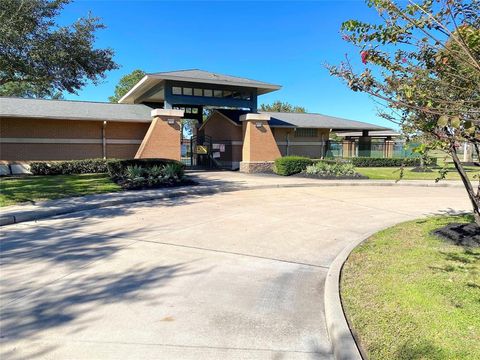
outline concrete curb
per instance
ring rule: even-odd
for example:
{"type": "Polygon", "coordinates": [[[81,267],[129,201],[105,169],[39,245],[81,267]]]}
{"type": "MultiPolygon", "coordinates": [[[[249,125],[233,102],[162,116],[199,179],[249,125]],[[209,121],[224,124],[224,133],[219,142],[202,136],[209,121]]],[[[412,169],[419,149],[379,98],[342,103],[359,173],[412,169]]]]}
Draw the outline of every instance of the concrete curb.
{"type": "Polygon", "coordinates": [[[324,294],[325,316],[327,329],[333,350],[335,360],[362,360],[363,358],[360,350],[356,343],[346,319],[341,301],[340,292],[340,279],[341,271],[345,262],[353,250],[359,245],[375,233],[375,231],[360,239],[355,241],[345,248],[342,251],[334,260],[329,268],[326,278],[324,294]]]}
{"type": "MultiPolygon", "coordinates": [[[[0,226],[9,225],[22,222],[37,220],[60,215],[118,205],[156,200],[191,195],[205,195],[223,192],[264,189],[284,188],[315,187],[358,186],[405,186],[428,187],[461,187],[464,185],[458,184],[441,183],[441,184],[428,182],[422,183],[395,182],[378,180],[374,181],[363,180],[351,181],[343,180],[341,181],[329,180],[304,183],[282,183],[258,185],[238,185],[234,183],[225,185],[199,185],[190,187],[172,188],[157,190],[134,191],[121,193],[110,193],[94,195],[89,195],[76,198],[67,198],[51,201],[61,205],[44,205],[46,208],[28,210],[22,211],[18,209],[10,212],[0,209],[0,226]],[[65,204],[61,203],[72,199],[83,200],[83,204],[65,204]],[[110,196],[113,197],[116,195],[121,195],[111,199],[103,199],[110,196]]],[[[202,180],[207,183],[210,180],[202,180]]]]}

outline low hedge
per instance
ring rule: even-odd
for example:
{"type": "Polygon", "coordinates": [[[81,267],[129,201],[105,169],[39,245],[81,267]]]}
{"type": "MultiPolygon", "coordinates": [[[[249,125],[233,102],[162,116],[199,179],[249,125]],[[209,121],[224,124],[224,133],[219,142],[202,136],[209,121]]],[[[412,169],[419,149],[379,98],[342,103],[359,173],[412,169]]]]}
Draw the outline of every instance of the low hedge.
{"type": "Polygon", "coordinates": [[[279,175],[287,176],[299,173],[305,170],[308,166],[313,164],[314,162],[312,159],[304,157],[298,156],[285,156],[275,160],[274,172],[279,175]]]}
{"type": "Polygon", "coordinates": [[[163,167],[169,164],[176,164],[183,173],[185,165],[179,161],[168,159],[153,158],[151,159],[138,159],[116,160],[108,160],[106,164],[108,172],[111,178],[115,181],[125,179],[128,177],[127,169],[134,167],[140,167],[147,170],[155,166],[163,167]]]}
{"type": "Polygon", "coordinates": [[[86,159],[84,160],[56,161],[35,161],[30,163],[30,172],[34,175],[66,175],[75,174],[98,173],[107,173],[107,161],[103,159],[86,159]]]}
{"type": "MultiPolygon", "coordinates": [[[[413,167],[421,165],[421,158],[386,158],[364,157],[354,157],[349,159],[352,164],[356,167],[398,167],[402,166],[413,167]]],[[[430,158],[430,163],[427,165],[437,165],[437,158],[430,158]]]]}

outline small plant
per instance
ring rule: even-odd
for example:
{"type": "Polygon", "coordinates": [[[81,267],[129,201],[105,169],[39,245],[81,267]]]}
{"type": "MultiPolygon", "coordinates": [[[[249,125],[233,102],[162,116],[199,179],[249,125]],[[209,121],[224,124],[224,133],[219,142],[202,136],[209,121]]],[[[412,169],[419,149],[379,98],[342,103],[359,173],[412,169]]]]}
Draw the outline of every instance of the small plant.
{"type": "Polygon", "coordinates": [[[152,177],[157,178],[163,175],[163,170],[161,166],[157,165],[153,165],[150,169],[147,170],[149,177],[152,177]]]}
{"type": "Polygon", "coordinates": [[[164,178],[168,180],[182,180],[184,176],[184,169],[182,165],[180,164],[175,163],[171,163],[166,165],[165,165],[162,170],[164,178]]]}
{"type": "Polygon", "coordinates": [[[329,177],[339,177],[346,176],[353,177],[358,176],[352,163],[337,162],[333,163],[329,162],[325,162],[319,161],[314,164],[306,167],[305,173],[309,175],[313,175],[329,177]]]}
{"type": "Polygon", "coordinates": [[[128,179],[134,181],[142,181],[145,179],[143,175],[144,175],[145,171],[141,166],[137,165],[132,165],[134,166],[128,166],[126,169],[126,174],[128,179]]]}

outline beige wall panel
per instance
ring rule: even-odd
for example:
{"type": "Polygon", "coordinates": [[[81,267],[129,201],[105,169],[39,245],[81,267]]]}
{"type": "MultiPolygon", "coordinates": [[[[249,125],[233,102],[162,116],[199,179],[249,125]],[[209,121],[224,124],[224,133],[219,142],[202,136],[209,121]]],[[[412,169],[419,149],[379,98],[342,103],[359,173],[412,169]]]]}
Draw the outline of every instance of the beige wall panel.
{"type": "MultiPolygon", "coordinates": [[[[302,156],[313,158],[317,158],[317,159],[321,157],[321,152],[322,148],[321,145],[290,145],[289,148],[289,155],[293,155],[302,156]]],[[[286,148],[285,151],[286,153],[286,148]]]]}
{"type": "Polygon", "coordinates": [[[0,160],[15,160],[19,161],[44,160],[73,160],[91,158],[102,158],[102,144],[26,144],[0,143],[0,160]]]}
{"type": "Polygon", "coordinates": [[[133,159],[140,145],[138,144],[108,144],[107,147],[107,158],[124,159],[133,159]]]}
{"type": "Polygon", "coordinates": [[[281,142],[286,141],[287,134],[289,134],[289,141],[300,141],[305,142],[310,141],[314,142],[323,141],[327,140],[329,135],[329,129],[317,129],[317,137],[301,137],[295,136],[295,132],[294,129],[284,128],[274,128],[273,131],[276,142],[281,142]]]}
{"type": "Polygon", "coordinates": [[[209,120],[205,125],[203,129],[206,135],[211,137],[213,141],[225,141],[229,140],[234,141],[242,141],[242,127],[235,125],[223,116],[217,113],[215,113],[209,120]]]}
{"type": "Polygon", "coordinates": [[[137,123],[115,122],[107,122],[106,131],[106,139],[137,139],[142,140],[144,137],[149,127],[150,123],[137,123]]]}
{"type": "Polygon", "coordinates": [[[0,118],[0,136],[7,138],[53,138],[102,139],[102,121],[59,120],[41,119],[7,118],[0,118]]]}

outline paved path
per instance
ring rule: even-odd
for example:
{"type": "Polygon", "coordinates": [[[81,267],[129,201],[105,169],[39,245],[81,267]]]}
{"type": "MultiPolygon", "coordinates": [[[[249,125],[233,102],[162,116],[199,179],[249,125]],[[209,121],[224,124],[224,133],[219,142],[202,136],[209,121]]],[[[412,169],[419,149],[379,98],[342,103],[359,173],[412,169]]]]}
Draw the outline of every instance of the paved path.
{"type": "Polygon", "coordinates": [[[1,326],[0,358],[93,359],[331,359],[332,355],[324,321],[323,284],[329,266],[337,254],[349,243],[387,226],[424,215],[470,209],[462,188],[344,186],[340,187],[309,187],[244,190],[206,195],[190,196],[92,210],[39,221],[2,227],[0,292],[1,310],[1,326]]]}

